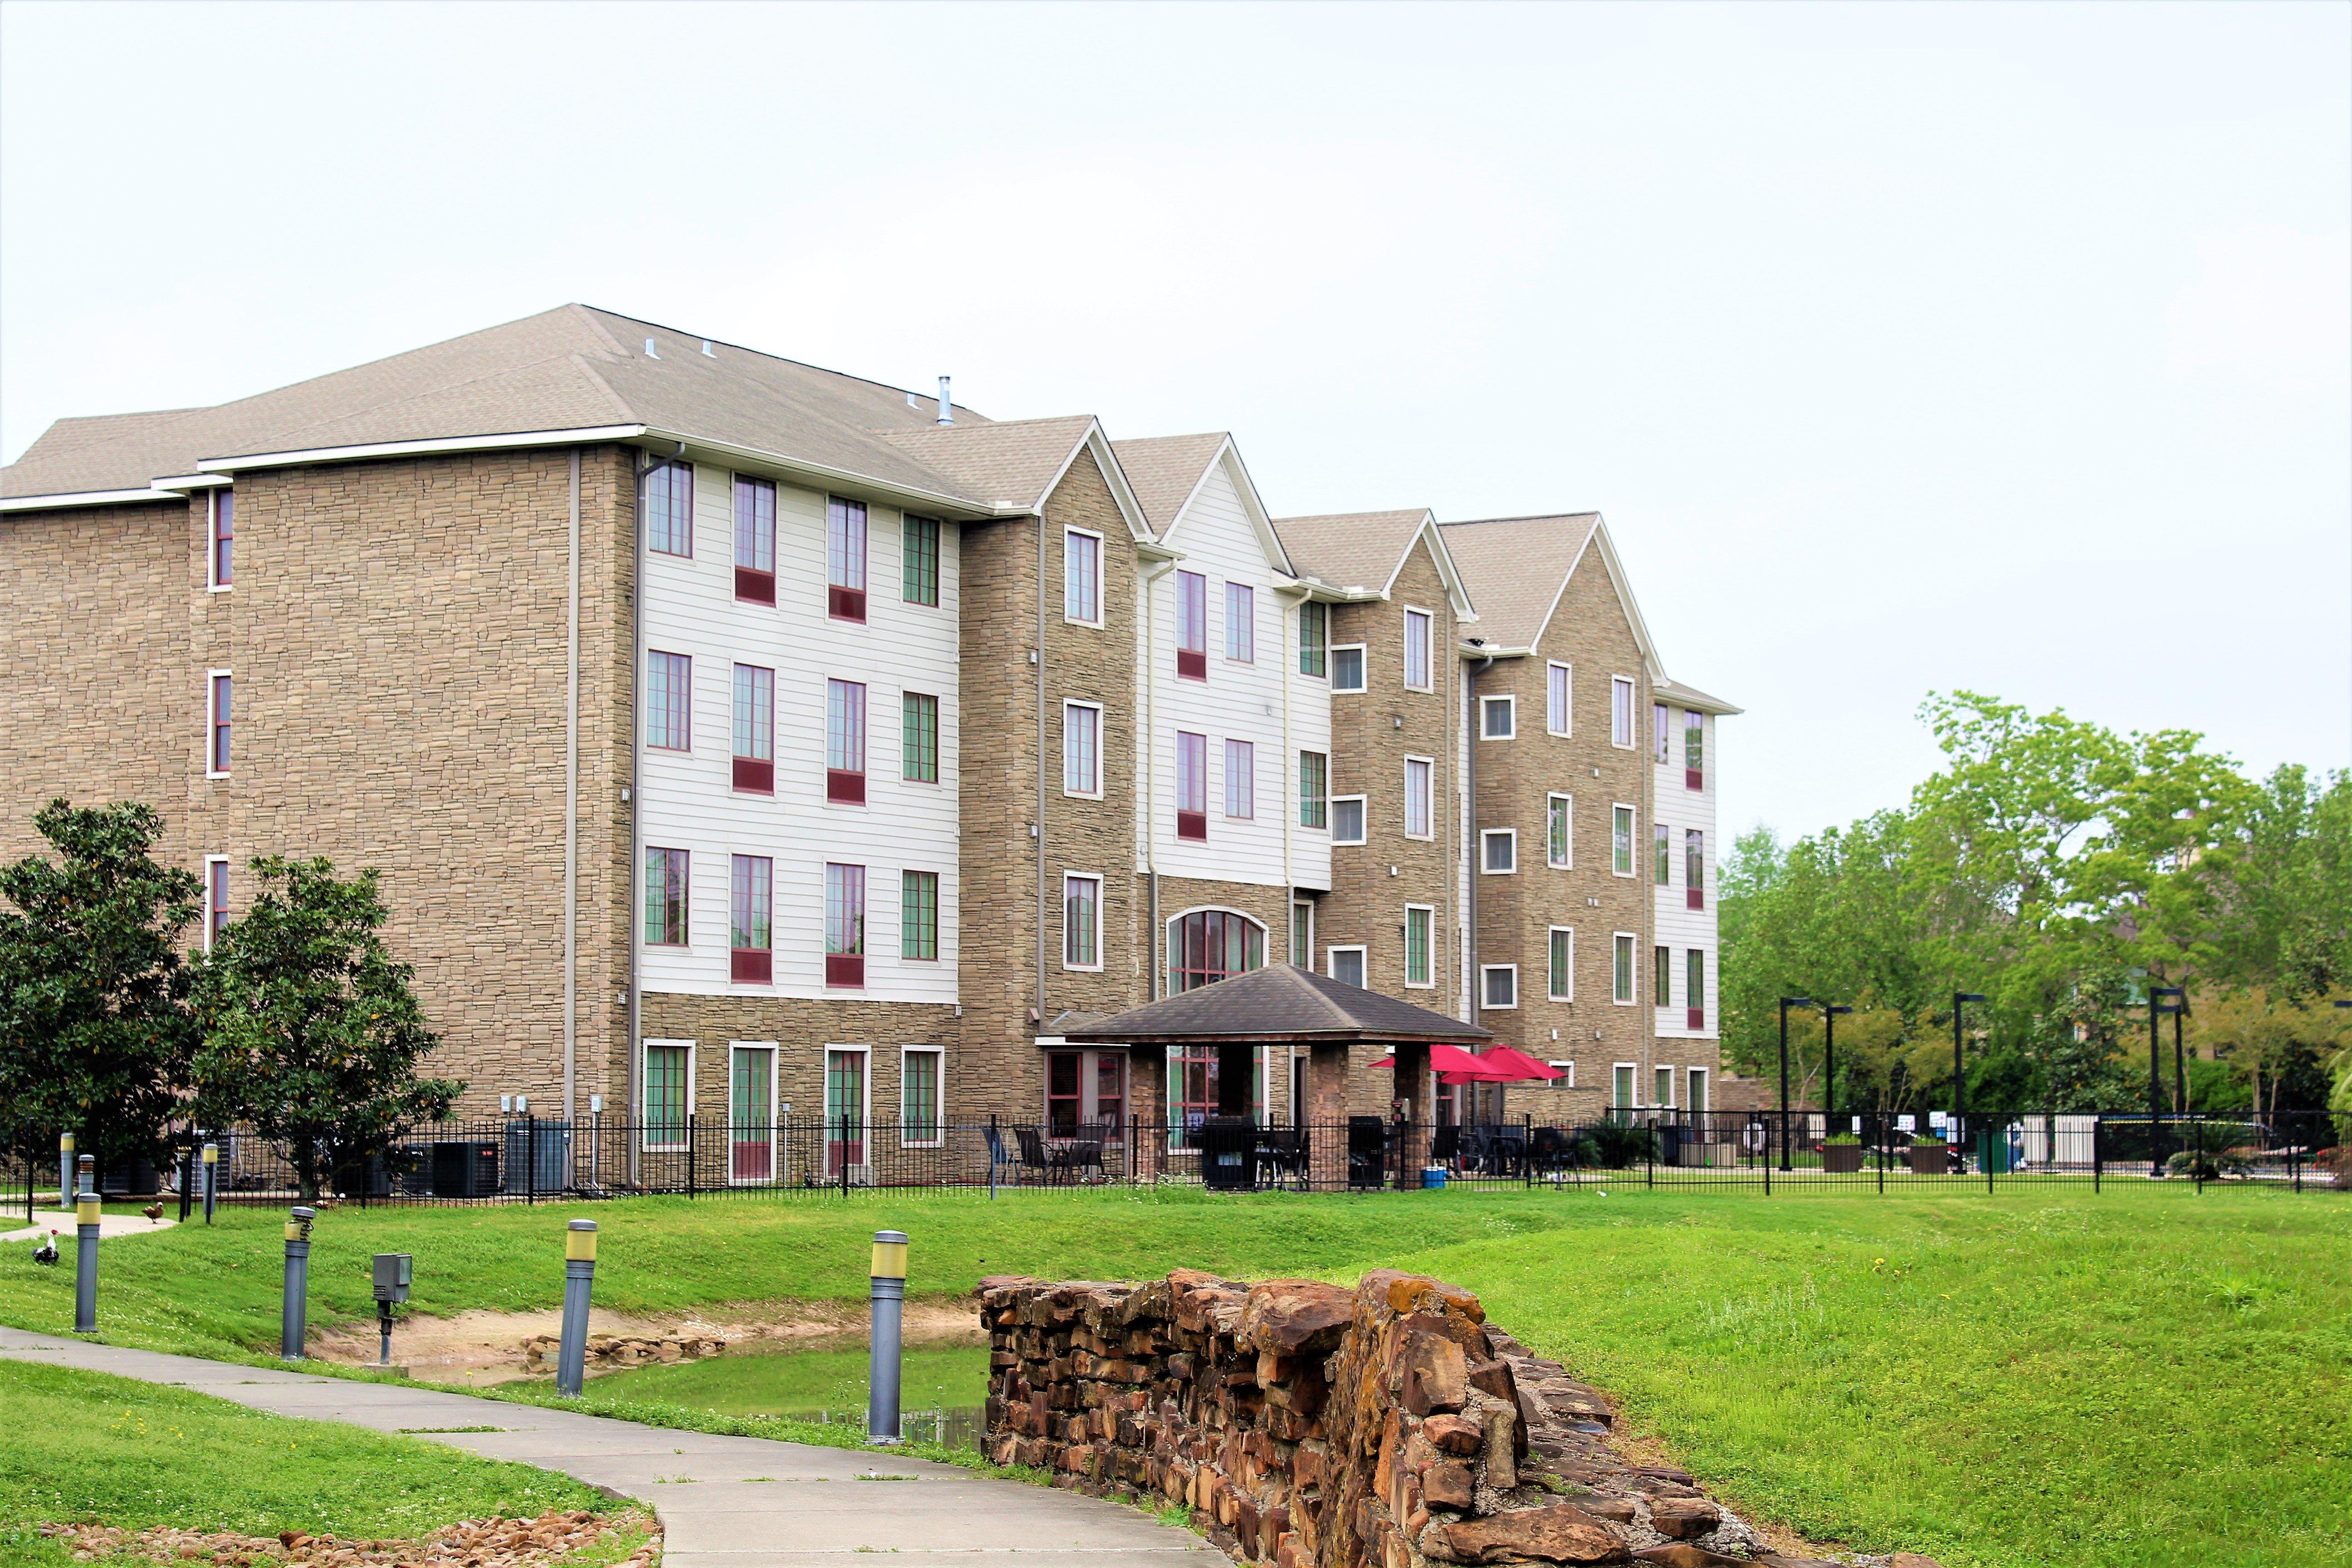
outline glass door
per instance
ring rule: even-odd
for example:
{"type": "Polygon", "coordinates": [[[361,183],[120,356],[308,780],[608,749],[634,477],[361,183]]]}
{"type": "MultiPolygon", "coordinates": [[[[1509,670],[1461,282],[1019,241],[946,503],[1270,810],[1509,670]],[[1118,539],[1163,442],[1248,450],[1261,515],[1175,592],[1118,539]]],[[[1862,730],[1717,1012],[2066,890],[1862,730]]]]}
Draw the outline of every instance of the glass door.
{"type": "Polygon", "coordinates": [[[772,1181],[774,1173],[773,1103],[774,1078],[774,1048],[767,1046],[738,1046],[732,1048],[730,1113],[730,1177],[735,1182],[756,1183],[772,1181]]]}
{"type": "Polygon", "coordinates": [[[845,1163],[853,1168],[865,1165],[866,1068],[866,1053],[859,1050],[830,1049],[826,1057],[825,1101],[826,1175],[838,1177],[845,1163]]]}

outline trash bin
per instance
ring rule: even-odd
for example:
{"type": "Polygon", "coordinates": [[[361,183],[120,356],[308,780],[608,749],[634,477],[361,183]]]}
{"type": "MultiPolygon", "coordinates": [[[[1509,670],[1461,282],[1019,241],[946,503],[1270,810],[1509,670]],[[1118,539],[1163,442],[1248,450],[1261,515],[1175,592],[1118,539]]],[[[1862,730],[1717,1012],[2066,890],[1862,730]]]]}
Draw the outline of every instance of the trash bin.
{"type": "Polygon", "coordinates": [[[1990,1174],[2011,1173],[2012,1151],[2007,1128],[1991,1128],[1979,1132],[1975,1140],[1980,1172],[1990,1174]]]}
{"type": "Polygon", "coordinates": [[[1683,1145],[1685,1131],[1679,1124],[1669,1122],[1656,1128],[1659,1140],[1657,1163],[1664,1166],[1678,1167],[1683,1163],[1683,1145]]]}
{"type": "Polygon", "coordinates": [[[1432,1166],[1424,1168],[1422,1173],[1422,1185],[1426,1190],[1443,1190],[1447,1185],[1447,1173],[1443,1167],[1432,1166]]]}
{"type": "Polygon", "coordinates": [[[1203,1187],[1212,1190],[1232,1191],[1251,1190],[1255,1186],[1252,1147],[1255,1128],[1251,1119],[1244,1117],[1210,1117],[1203,1120],[1196,1134],[1203,1187]]]}

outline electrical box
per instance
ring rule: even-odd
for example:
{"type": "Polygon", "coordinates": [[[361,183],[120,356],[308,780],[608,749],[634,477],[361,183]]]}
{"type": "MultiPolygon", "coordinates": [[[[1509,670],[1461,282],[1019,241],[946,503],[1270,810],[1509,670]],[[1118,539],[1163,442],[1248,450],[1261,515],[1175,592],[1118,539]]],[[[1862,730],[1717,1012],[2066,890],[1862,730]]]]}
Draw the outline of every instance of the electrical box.
{"type": "Polygon", "coordinates": [[[379,1254],[373,1256],[373,1298],[380,1302],[404,1302],[408,1300],[413,1270],[413,1257],[407,1254],[379,1254]]]}

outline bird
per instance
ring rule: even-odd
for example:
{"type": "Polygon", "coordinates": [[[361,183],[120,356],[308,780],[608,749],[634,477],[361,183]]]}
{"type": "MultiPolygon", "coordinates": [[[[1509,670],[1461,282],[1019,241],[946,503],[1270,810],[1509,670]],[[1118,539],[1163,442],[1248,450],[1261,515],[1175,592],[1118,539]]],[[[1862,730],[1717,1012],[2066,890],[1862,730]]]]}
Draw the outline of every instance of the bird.
{"type": "Polygon", "coordinates": [[[34,1252],[33,1259],[37,1265],[53,1266],[58,1261],[58,1253],[54,1238],[58,1233],[52,1228],[48,1237],[34,1252]]]}
{"type": "Polygon", "coordinates": [[[142,1214],[152,1223],[160,1222],[164,1207],[163,1202],[159,1201],[142,1209],[142,1214]]]}

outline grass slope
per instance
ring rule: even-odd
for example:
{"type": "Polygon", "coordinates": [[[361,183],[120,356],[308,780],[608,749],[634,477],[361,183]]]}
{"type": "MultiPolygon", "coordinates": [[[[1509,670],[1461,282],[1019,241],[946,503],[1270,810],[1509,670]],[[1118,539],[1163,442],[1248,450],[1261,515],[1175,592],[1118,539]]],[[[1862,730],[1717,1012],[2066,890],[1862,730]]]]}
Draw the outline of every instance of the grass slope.
{"type": "MultiPolygon", "coordinates": [[[[799,1416],[864,1412],[868,1400],[868,1353],[862,1351],[732,1354],[708,1361],[648,1367],[601,1375],[585,1385],[599,1400],[670,1403],[739,1415],[772,1414],[799,1416]]],[[[902,1410],[918,1410],[978,1406],[987,1398],[987,1349],[914,1350],[903,1353],[900,1368],[902,1410]]]]}
{"type": "MultiPolygon", "coordinates": [[[[1110,1192],[971,1197],[871,1194],[853,1202],[651,1200],[578,1207],[331,1212],[321,1216],[313,1249],[313,1313],[367,1314],[367,1254],[413,1250],[421,1310],[550,1307],[560,1299],[562,1221],[580,1214],[602,1223],[598,1301],[625,1310],[678,1310],[734,1300],[863,1298],[866,1239],[883,1226],[912,1234],[916,1293],[959,1293],[986,1272],[1117,1279],[1190,1264],[1253,1278],[1288,1274],[1349,1279],[1370,1266],[1423,1267],[1480,1292],[1499,1321],[1625,1398],[1631,1418],[1750,1510],[1854,1548],[1928,1550],[1950,1564],[2037,1568],[2351,1563],[2352,1207],[2334,1194],[2115,1186],[2103,1194],[2051,1186],[1923,1196],[1657,1192],[1392,1194],[1354,1198],[1110,1192]]],[[[119,1342],[249,1353],[275,1337],[279,1215],[239,1213],[223,1223],[109,1245],[101,1321],[119,1342]]],[[[70,1322],[70,1263],[39,1271],[0,1255],[0,1321],[57,1332],[70,1322]]]]}

